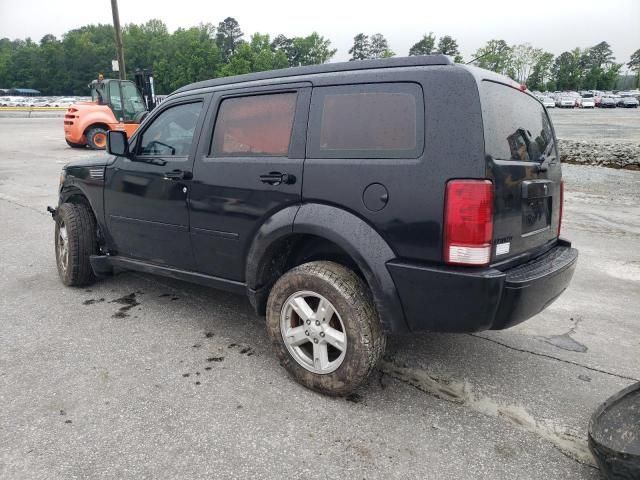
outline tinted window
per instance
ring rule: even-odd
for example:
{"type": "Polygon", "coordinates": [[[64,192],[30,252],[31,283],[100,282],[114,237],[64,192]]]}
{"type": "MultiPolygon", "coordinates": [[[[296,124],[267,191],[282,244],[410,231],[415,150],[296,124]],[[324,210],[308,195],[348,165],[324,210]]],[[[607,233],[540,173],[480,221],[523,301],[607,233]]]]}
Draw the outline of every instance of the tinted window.
{"type": "Polygon", "coordinates": [[[311,156],[317,158],[416,158],[422,151],[424,131],[423,124],[423,101],[420,87],[414,84],[367,84],[347,86],[315,88],[313,92],[311,120],[311,156]]]}
{"type": "Polygon", "coordinates": [[[158,115],[144,132],[140,142],[139,155],[180,156],[188,156],[193,136],[202,105],[200,101],[195,103],[183,104],[168,108],[158,115]]]}
{"type": "Polygon", "coordinates": [[[296,93],[274,94],[229,98],[222,101],[216,122],[211,152],[213,156],[286,156],[288,152],[296,104],[296,93]]]}
{"type": "Polygon", "coordinates": [[[537,101],[528,95],[516,89],[497,83],[484,81],[482,85],[483,93],[483,116],[485,131],[485,144],[486,154],[496,159],[524,161],[540,161],[543,154],[548,155],[553,143],[553,136],[550,122],[544,107],[537,101]]]}

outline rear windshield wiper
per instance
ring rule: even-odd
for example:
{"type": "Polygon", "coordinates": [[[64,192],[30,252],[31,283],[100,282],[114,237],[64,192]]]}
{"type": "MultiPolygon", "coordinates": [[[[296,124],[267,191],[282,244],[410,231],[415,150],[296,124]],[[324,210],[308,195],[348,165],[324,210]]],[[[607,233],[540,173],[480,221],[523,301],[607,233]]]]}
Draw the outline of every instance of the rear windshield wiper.
{"type": "Polygon", "coordinates": [[[556,160],[556,156],[551,155],[551,148],[554,146],[552,141],[546,149],[544,153],[539,158],[540,162],[538,166],[538,172],[544,172],[548,170],[549,165],[554,164],[556,160]]]}

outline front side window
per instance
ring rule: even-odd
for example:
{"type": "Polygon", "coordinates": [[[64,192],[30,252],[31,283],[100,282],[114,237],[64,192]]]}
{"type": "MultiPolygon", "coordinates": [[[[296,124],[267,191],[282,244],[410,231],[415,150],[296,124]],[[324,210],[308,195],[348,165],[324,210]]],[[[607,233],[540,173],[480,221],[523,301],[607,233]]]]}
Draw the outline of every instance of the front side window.
{"type": "Polygon", "coordinates": [[[297,97],[297,93],[279,93],[275,94],[256,95],[247,97],[236,97],[224,99],[220,106],[216,122],[211,150],[211,155],[215,157],[242,156],[287,156],[291,137],[297,97]]]}
{"type": "Polygon", "coordinates": [[[202,108],[202,102],[196,102],[173,106],[160,113],[143,133],[139,144],[138,155],[169,156],[187,156],[190,150],[196,125],[202,108]]]}
{"type": "Polygon", "coordinates": [[[310,128],[310,150],[312,158],[416,158],[421,154],[424,140],[424,127],[422,91],[417,84],[370,84],[315,88],[313,92],[310,128]]]}

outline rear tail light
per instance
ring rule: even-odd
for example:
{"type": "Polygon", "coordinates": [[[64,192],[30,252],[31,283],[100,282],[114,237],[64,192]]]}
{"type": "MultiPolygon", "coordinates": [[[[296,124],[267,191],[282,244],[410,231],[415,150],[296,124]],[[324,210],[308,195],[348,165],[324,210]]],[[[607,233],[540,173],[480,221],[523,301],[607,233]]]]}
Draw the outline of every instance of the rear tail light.
{"type": "Polygon", "coordinates": [[[560,197],[559,199],[560,201],[559,213],[558,230],[557,232],[559,237],[560,236],[562,221],[563,214],[564,192],[564,181],[561,181],[560,186],[560,197]]]}
{"type": "Polygon", "coordinates": [[[487,180],[453,180],[448,182],[446,190],[444,225],[444,259],[448,264],[469,265],[485,265],[489,263],[491,255],[491,244],[493,232],[493,184],[487,180]]]}

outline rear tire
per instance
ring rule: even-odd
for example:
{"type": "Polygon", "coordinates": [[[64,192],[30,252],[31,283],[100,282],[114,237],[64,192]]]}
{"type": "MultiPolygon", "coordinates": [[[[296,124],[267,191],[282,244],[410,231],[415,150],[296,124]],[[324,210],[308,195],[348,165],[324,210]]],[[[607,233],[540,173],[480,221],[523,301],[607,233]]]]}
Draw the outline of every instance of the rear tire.
{"type": "Polygon", "coordinates": [[[83,144],[79,144],[71,142],[70,141],[65,139],[65,140],[68,145],[69,146],[73,148],[83,148],[86,146],[83,144]]]}
{"type": "Polygon", "coordinates": [[[96,228],[95,220],[89,206],[82,204],[63,203],[57,210],[55,222],[55,246],[56,260],[59,276],[63,283],[68,286],[81,286],[93,283],[95,278],[90,262],[90,255],[97,253],[96,228]]]}
{"type": "Polygon", "coordinates": [[[386,339],[374,305],[371,293],[366,283],[351,270],[337,263],[325,261],[315,261],[294,268],[283,275],[274,285],[268,298],[266,326],[273,347],[283,366],[294,379],[306,387],[321,393],[338,396],[348,395],[367,379],[384,353],[386,339]]]}
{"type": "Polygon", "coordinates": [[[97,150],[103,150],[106,148],[107,138],[107,130],[100,127],[90,127],[86,132],[87,145],[90,149],[97,150]]]}

